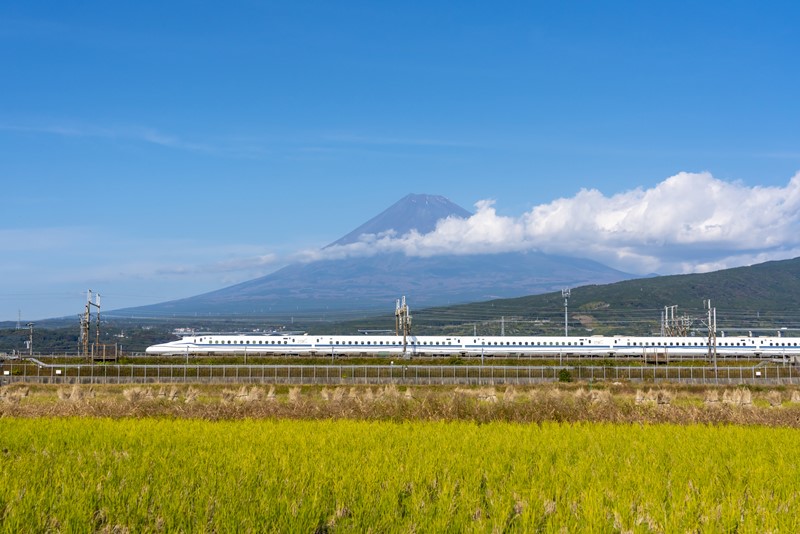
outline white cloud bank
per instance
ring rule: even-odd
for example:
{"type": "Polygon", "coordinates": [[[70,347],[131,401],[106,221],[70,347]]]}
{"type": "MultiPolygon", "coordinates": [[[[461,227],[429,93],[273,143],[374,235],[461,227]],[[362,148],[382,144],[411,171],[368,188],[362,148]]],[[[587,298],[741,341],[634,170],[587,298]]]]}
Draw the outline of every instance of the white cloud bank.
{"type": "Polygon", "coordinates": [[[306,251],[298,255],[305,261],[372,255],[383,252],[401,252],[411,256],[488,253],[532,250],[594,259],[625,271],[639,273],[659,272],[663,274],[706,271],[779,259],[800,256],[800,172],[784,187],[749,187],[739,183],[722,181],[707,173],[679,173],[648,189],[637,189],[608,196],[595,189],[583,189],[571,198],[563,198],[535,207],[519,217],[498,216],[492,201],[482,200],[476,204],[476,213],[468,219],[450,218],[440,221],[435,230],[427,234],[413,232],[400,236],[392,234],[362,236],[359,242],[317,251],[306,251]]]}

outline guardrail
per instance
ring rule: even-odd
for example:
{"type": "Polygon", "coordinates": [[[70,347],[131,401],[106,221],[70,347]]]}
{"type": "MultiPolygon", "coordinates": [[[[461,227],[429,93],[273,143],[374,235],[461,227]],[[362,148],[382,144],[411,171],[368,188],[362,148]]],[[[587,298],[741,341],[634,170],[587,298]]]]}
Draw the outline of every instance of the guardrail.
{"type": "Polygon", "coordinates": [[[5,385],[18,382],[49,384],[131,384],[154,383],[248,383],[314,385],[396,384],[415,385],[525,385],[566,380],[588,381],[673,382],[692,384],[800,384],[800,369],[788,365],[741,367],[720,367],[715,371],[712,367],[648,366],[625,367],[621,366],[449,366],[385,365],[195,365],[188,364],[170,365],[70,364],[47,364],[35,359],[4,361],[0,366],[0,383],[5,385]]]}

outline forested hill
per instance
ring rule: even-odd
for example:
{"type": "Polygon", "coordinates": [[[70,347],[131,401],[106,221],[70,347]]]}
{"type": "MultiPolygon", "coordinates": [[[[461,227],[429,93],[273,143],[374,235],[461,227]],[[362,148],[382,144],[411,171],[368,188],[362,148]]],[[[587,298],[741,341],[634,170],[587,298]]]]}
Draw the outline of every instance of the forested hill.
{"type": "MultiPolygon", "coordinates": [[[[632,280],[603,285],[590,285],[574,289],[571,293],[572,305],[581,306],[601,301],[620,308],[650,308],[676,304],[682,307],[701,307],[703,299],[711,299],[715,307],[728,309],[787,311],[796,309],[800,303],[800,258],[769,262],[751,266],[734,268],[707,273],[665,276],[632,280]]],[[[561,294],[551,294],[514,299],[522,302],[561,302],[561,294]]]]}
{"type": "MultiPolygon", "coordinates": [[[[774,327],[800,328],[800,258],[796,258],[699,274],[676,275],[637,279],[601,285],[588,285],[571,289],[569,300],[570,324],[579,332],[605,333],[609,330],[650,333],[660,327],[660,317],[666,306],[678,305],[677,315],[687,314],[696,319],[694,326],[699,326],[699,320],[705,318],[704,300],[710,299],[717,312],[718,326],[733,331],[740,329],[767,329],[774,327]]],[[[442,324],[448,322],[475,323],[505,318],[511,326],[515,318],[524,323],[538,322],[538,328],[526,327],[524,331],[549,330],[541,323],[549,324],[552,332],[563,331],[564,299],[560,291],[544,294],[423,310],[416,315],[419,326],[442,324]]]]}

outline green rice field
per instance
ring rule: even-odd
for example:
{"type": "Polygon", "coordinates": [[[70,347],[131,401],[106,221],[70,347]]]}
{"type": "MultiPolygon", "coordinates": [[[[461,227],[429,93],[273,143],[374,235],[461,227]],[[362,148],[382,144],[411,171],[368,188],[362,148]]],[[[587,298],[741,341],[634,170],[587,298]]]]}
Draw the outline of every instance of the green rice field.
{"type": "Polygon", "coordinates": [[[316,420],[249,419],[216,421],[167,418],[0,418],[0,532],[338,532],[493,532],[497,531],[544,532],[800,532],[800,464],[797,460],[800,430],[781,427],[550,422],[526,424],[504,422],[316,420]]]}

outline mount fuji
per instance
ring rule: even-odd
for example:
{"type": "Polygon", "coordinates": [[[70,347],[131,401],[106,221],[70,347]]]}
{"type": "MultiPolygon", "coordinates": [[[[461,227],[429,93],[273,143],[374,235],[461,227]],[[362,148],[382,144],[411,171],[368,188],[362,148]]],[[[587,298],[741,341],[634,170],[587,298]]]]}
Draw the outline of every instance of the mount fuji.
{"type": "MultiPolygon", "coordinates": [[[[362,257],[350,257],[292,264],[265,276],[200,295],[152,305],[114,311],[116,316],[251,315],[385,311],[393,309],[395,298],[406,295],[415,308],[538,294],[580,285],[609,283],[637,277],[591,260],[531,252],[514,252],[494,254],[448,255],[428,257],[409,257],[397,251],[362,257]]],[[[414,230],[424,235],[435,229],[437,221],[449,217],[469,218],[471,213],[441,196],[411,194],[325,248],[356,243],[363,234],[380,235],[390,233],[400,236],[414,230]]]]}

